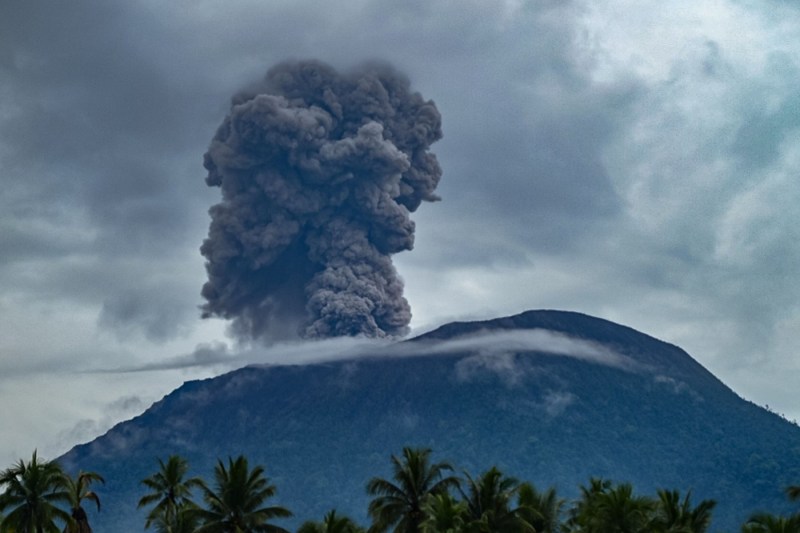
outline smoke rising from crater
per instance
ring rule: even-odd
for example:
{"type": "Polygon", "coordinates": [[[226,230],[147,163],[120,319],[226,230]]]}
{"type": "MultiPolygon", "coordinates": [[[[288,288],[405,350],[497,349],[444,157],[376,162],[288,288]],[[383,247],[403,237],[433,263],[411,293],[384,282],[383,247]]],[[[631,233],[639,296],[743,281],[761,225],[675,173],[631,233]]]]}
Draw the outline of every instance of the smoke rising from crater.
{"type": "Polygon", "coordinates": [[[210,233],[200,249],[207,261],[208,280],[203,287],[203,317],[217,316],[232,320],[233,331],[246,338],[284,338],[297,335],[313,338],[360,335],[378,337],[406,334],[412,311],[403,295],[403,284],[390,260],[392,254],[413,248],[415,226],[409,216],[422,202],[439,200],[434,193],[442,172],[429,146],[441,137],[441,117],[433,102],[412,91],[407,78],[386,64],[371,64],[343,74],[318,61],[282,63],[269,71],[263,81],[233,97],[230,112],[217,131],[204,158],[207,185],[221,187],[223,201],[211,207],[210,233]]]}

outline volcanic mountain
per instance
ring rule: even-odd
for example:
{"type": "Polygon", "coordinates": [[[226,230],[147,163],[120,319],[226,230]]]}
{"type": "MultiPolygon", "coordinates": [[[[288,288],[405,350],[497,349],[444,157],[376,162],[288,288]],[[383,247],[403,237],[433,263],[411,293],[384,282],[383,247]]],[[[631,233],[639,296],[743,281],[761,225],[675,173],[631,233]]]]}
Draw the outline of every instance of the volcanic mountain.
{"type": "Polygon", "coordinates": [[[486,321],[451,323],[424,335],[366,355],[316,364],[245,367],[212,379],[185,383],[139,416],[118,425],[94,441],[74,448],[60,460],[66,468],[98,471],[108,480],[101,493],[104,511],[92,517],[96,531],[141,532],[145,515],[135,507],[144,490],[139,481],[157,471],[157,459],[176,453],[189,459],[193,474],[209,479],[216,460],[245,454],[252,464],[262,464],[279,493],[271,503],[289,507],[297,517],[287,527],[308,519],[318,520],[332,507],[365,523],[368,498],[364,485],[373,476],[390,476],[389,456],[408,446],[431,447],[436,460],[445,460],[475,475],[496,464],[503,472],[543,488],[555,486],[562,497],[573,498],[591,476],[631,482],[638,493],[654,495],[657,488],[691,490],[694,500],[718,499],[712,529],[736,530],[752,511],[787,512],[783,488],[800,482],[800,427],[739,397],[681,349],[613,322],[572,312],[530,311],[515,316],[486,321]]]}

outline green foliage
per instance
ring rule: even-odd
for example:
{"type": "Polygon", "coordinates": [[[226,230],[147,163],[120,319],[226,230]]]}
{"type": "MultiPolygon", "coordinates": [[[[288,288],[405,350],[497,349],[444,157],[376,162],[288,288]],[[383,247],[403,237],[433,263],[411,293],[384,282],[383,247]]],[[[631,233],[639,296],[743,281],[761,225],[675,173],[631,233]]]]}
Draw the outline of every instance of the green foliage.
{"type": "Polygon", "coordinates": [[[425,517],[421,526],[422,533],[455,533],[463,531],[467,518],[467,506],[466,502],[456,500],[448,491],[436,494],[429,494],[423,506],[423,510],[425,517]]]}
{"type": "MultiPolygon", "coordinates": [[[[695,506],[688,491],[683,497],[678,490],[658,490],[655,498],[636,494],[631,483],[616,483],[600,478],[590,478],[577,499],[567,504],[552,488],[540,492],[534,485],[506,475],[494,466],[474,478],[466,471],[463,480],[449,474],[454,468],[446,462],[431,462],[431,449],[405,447],[401,456],[391,456],[392,474],[390,479],[375,477],[367,483],[367,492],[374,497],[368,510],[373,522],[369,530],[331,509],[320,522],[306,521],[296,533],[379,533],[390,530],[396,533],[706,533],[710,529],[715,500],[702,500],[695,506]]],[[[271,521],[289,517],[293,514],[285,507],[265,505],[277,493],[260,464],[251,468],[245,455],[216,464],[213,489],[198,477],[188,477],[188,462],[175,454],[165,462],[159,459],[159,471],[141,482],[150,492],[140,498],[138,507],[149,507],[145,527],[164,533],[290,533],[271,521]],[[203,508],[192,501],[192,489],[203,491],[203,508]]],[[[30,462],[21,461],[0,473],[0,533],[63,533],[92,533],[83,504],[89,500],[100,510],[100,498],[90,485],[105,482],[98,473],[81,471],[72,479],[56,462],[40,461],[35,451],[30,462]]],[[[762,513],[751,516],[741,527],[742,533],[800,533],[800,513],[787,516],[762,513]]],[[[786,495],[794,501],[798,500],[798,485],[786,487],[786,495]]]]}
{"type": "Polygon", "coordinates": [[[443,475],[448,471],[452,471],[452,467],[447,463],[430,463],[431,449],[404,447],[402,459],[392,455],[391,460],[393,469],[392,480],[375,477],[367,483],[367,492],[375,498],[370,502],[368,511],[373,521],[370,531],[381,533],[394,526],[394,533],[418,533],[425,518],[422,508],[428,496],[445,492],[459,483],[456,477],[443,475]]]}
{"type": "Polygon", "coordinates": [[[288,517],[293,514],[282,506],[262,506],[266,501],[275,495],[276,487],[270,484],[262,466],[255,466],[250,470],[247,459],[242,455],[235,459],[229,458],[227,467],[219,460],[214,472],[215,484],[213,489],[203,485],[205,508],[197,511],[202,524],[195,533],[240,533],[263,532],[288,533],[285,529],[268,522],[275,518],[288,517]]]}
{"type": "Polygon", "coordinates": [[[195,477],[187,478],[189,467],[187,460],[177,455],[171,455],[166,463],[159,459],[159,471],[140,482],[151,491],[139,499],[138,508],[153,506],[147,516],[145,528],[155,527],[159,533],[175,533],[186,528],[186,524],[194,524],[191,518],[197,506],[192,500],[192,490],[203,486],[202,479],[195,477]]]}
{"type": "Polygon", "coordinates": [[[514,478],[505,476],[498,468],[492,467],[474,480],[467,472],[467,491],[459,489],[466,503],[468,521],[466,525],[466,531],[478,533],[523,532],[535,532],[534,527],[523,518],[524,510],[512,504],[522,485],[514,478]]]}
{"type": "Polygon", "coordinates": [[[67,526],[72,525],[72,516],[57,505],[68,504],[70,499],[67,489],[65,474],[58,464],[50,461],[41,462],[34,450],[31,460],[27,463],[20,459],[18,463],[0,473],[0,485],[4,490],[0,497],[0,511],[7,513],[0,523],[0,531],[22,533],[59,533],[60,529],[55,522],[60,522],[67,526]]]}
{"type": "Polygon", "coordinates": [[[800,515],[794,515],[789,517],[777,516],[769,514],[756,514],[749,519],[742,527],[742,533],[800,533],[800,515]]]}
{"type": "Polygon", "coordinates": [[[646,496],[634,496],[632,484],[622,483],[599,495],[594,507],[595,514],[590,522],[592,526],[591,531],[598,533],[644,533],[649,531],[652,513],[655,509],[655,502],[646,496]]]}
{"type": "MultiPolygon", "coordinates": [[[[764,513],[758,513],[751,516],[748,520],[742,527],[742,533],[800,533],[800,512],[787,517],[764,513]]],[[[793,485],[786,488],[786,493],[789,499],[793,501],[800,501],[800,486],[793,485]]]]}
{"type": "Polygon", "coordinates": [[[159,533],[194,533],[201,523],[197,507],[190,505],[185,505],[179,508],[174,516],[159,515],[152,521],[151,526],[159,533]]]}
{"type": "Polygon", "coordinates": [[[365,533],[365,530],[359,526],[352,520],[348,517],[344,516],[337,516],[335,509],[327,513],[321,522],[306,521],[299,529],[297,533],[365,533]]]}
{"type": "Polygon", "coordinates": [[[703,533],[709,529],[712,517],[712,511],[717,504],[714,500],[703,500],[694,508],[691,504],[691,491],[681,500],[678,490],[667,491],[662,489],[658,492],[658,498],[655,515],[652,521],[653,530],[664,533],[703,533]]]}
{"type": "Polygon", "coordinates": [[[568,513],[569,517],[565,524],[565,528],[571,532],[587,531],[590,527],[597,499],[603,493],[611,489],[612,484],[611,481],[593,477],[589,479],[589,484],[580,487],[580,498],[573,504],[568,513]]]}
{"type": "Polygon", "coordinates": [[[609,481],[592,478],[588,487],[581,487],[581,497],[570,513],[568,524],[569,531],[584,533],[642,533],[651,531],[651,526],[656,508],[656,502],[648,497],[634,495],[632,485],[628,483],[614,485],[609,481]]]}
{"type": "Polygon", "coordinates": [[[94,502],[98,511],[100,511],[101,504],[100,499],[97,493],[89,488],[93,482],[105,483],[103,477],[94,472],[88,472],[80,471],[75,478],[64,475],[64,485],[68,498],[72,520],[67,526],[65,530],[68,533],[92,533],[92,529],[89,524],[88,516],[83,506],[83,501],[86,500],[94,502]]]}
{"type": "Polygon", "coordinates": [[[554,488],[550,488],[543,492],[538,491],[531,483],[523,483],[519,490],[519,504],[521,516],[534,527],[537,533],[558,533],[560,529],[560,517],[565,504],[564,500],[559,498],[554,488]]]}

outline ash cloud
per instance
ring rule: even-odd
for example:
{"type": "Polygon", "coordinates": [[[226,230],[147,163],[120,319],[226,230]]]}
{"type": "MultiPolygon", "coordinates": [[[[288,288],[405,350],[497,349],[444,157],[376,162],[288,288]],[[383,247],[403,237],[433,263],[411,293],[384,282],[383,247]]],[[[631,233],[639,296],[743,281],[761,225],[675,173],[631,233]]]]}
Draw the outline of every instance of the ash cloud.
{"type": "Polygon", "coordinates": [[[230,112],[218,129],[205,156],[206,184],[222,188],[222,201],[212,207],[209,234],[200,249],[207,261],[208,280],[202,288],[204,317],[217,316],[233,320],[232,328],[240,337],[280,339],[297,335],[309,338],[362,335],[372,337],[406,335],[412,311],[403,294],[403,284],[392,263],[390,255],[413,248],[415,226],[409,215],[424,201],[439,200],[434,193],[441,176],[440,165],[428,148],[442,136],[440,115],[434,103],[411,90],[409,79],[386,64],[371,64],[343,74],[316,60],[280,64],[269,71],[263,81],[233,97],[230,112]]]}

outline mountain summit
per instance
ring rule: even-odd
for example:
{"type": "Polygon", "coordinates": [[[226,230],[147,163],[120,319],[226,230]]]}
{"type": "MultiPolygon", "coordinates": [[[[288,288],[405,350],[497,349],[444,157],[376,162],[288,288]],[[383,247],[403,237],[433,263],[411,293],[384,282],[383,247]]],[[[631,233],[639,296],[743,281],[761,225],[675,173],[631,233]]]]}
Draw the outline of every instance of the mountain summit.
{"type": "Polygon", "coordinates": [[[292,509],[298,521],[321,518],[331,507],[363,521],[368,501],[364,486],[370,477],[389,475],[389,457],[406,445],[432,447],[435,459],[448,461],[474,474],[496,465],[504,472],[544,488],[554,485],[562,497],[572,498],[591,476],[631,482],[638,492],[654,494],[657,488],[691,490],[695,500],[713,498],[719,501],[712,529],[735,529],[754,511],[785,512],[784,486],[800,483],[800,428],[738,396],[679,348],[612,322],[577,313],[560,311],[530,311],[514,316],[479,322],[456,322],[367,356],[313,364],[246,367],[212,379],[185,383],[138,417],[120,424],[90,443],[75,447],[60,460],[68,468],[99,471],[108,480],[103,492],[104,510],[93,519],[98,531],[141,532],[144,519],[136,504],[143,491],[138,482],[156,470],[158,459],[175,453],[187,457],[196,475],[209,476],[217,459],[244,454],[254,463],[262,463],[279,492],[274,502],[292,509]]]}

